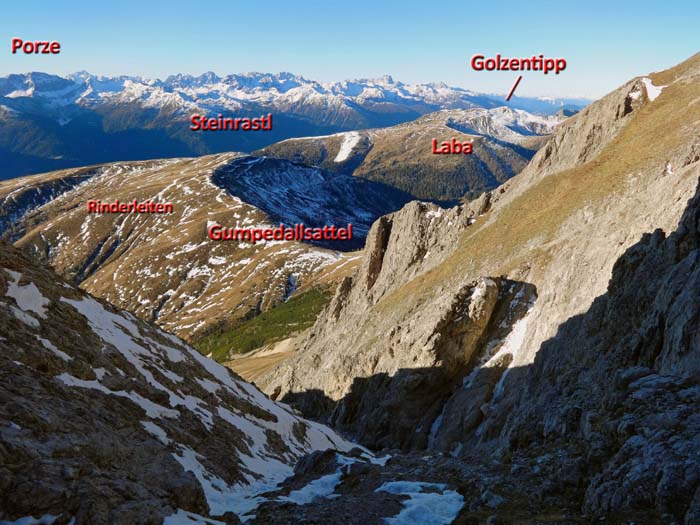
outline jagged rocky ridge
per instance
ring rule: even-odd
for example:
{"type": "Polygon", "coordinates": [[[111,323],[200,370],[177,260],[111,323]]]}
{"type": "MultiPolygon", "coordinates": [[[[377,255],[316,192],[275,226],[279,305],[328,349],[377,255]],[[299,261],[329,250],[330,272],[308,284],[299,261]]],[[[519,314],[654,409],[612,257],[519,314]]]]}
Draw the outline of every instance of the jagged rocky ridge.
{"type": "Polygon", "coordinates": [[[433,204],[413,202],[397,213],[382,218],[372,226],[362,262],[354,276],[345,278],[299,353],[260,382],[272,395],[292,402],[308,415],[319,417],[328,416],[331,423],[360,437],[365,444],[374,448],[397,447],[408,449],[438,448],[441,441],[460,442],[465,431],[472,430],[482,419],[476,415],[482,404],[488,402],[501,373],[513,360],[513,347],[523,335],[522,319],[535,302],[538,292],[532,284],[499,277],[473,277],[465,274],[454,286],[439,288],[435,296],[412,311],[408,320],[399,322],[389,310],[381,310],[381,320],[368,315],[368,310],[379,307],[382,298],[401,288],[407,281],[436,267],[453,249],[462,234],[488,211],[493,196],[488,193],[468,205],[444,210],[433,204]],[[472,419],[471,423],[453,422],[457,427],[449,431],[447,421],[439,435],[431,431],[443,418],[446,410],[472,419]],[[358,335],[358,342],[348,341],[346,329],[355,325],[358,332],[368,332],[369,337],[358,335]],[[314,374],[300,375],[299,371],[316,370],[314,374]],[[490,361],[490,368],[477,367],[490,361]],[[332,352],[327,349],[338,347],[343,350],[332,352]]]}
{"type": "MultiPolygon", "coordinates": [[[[416,203],[374,223],[359,270],[341,284],[300,351],[259,382],[274,397],[289,400],[308,414],[331,422],[370,446],[442,452],[475,465],[488,460],[509,468],[511,481],[529,471],[535,476],[532,501],[554,501],[582,516],[651,523],[695,523],[698,519],[697,423],[698,395],[696,332],[698,311],[693,263],[698,256],[698,178],[700,111],[687,103],[700,95],[700,54],[677,67],[631,81],[562,124],[526,169],[489,198],[489,210],[480,203],[444,211],[416,203]],[[668,238],[661,232],[678,230],[668,238]]],[[[497,515],[506,518],[516,515],[506,503],[497,515]]]]}

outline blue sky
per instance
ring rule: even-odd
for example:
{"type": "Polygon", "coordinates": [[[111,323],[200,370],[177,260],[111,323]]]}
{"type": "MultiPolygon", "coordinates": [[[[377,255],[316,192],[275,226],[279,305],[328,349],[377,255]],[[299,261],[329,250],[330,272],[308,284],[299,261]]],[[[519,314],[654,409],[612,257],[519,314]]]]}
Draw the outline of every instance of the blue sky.
{"type": "Polygon", "coordinates": [[[595,1],[570,3],[544,1],[510,2],[355,0],[342,2],[324,1],[178,1],[159,2],[137,1],[103,2],[83,1],[3,3],[0,14],[0,75],[36,71],[64,74],[80,70],[106,75],[125,74],[161,78],[177,72],[198,74],[210,70],[223,74],[253,71],[288,71],[321,81],[389,75],[405,82],[441,82],[484,92],[506,93],[518,75],[513,72],[473,72],[468,65],[473,53],[522,57],[541,53],[566,59],[569,67],[558,76],[526,72],[516,94],[599,97],[634,76],[669,67],[699,51],[696,37],[700,10],[697,2],[595,1]],[[59,56],[30,56],[10,53],[10,39],[60,40],[63,49],[59,56]]]}

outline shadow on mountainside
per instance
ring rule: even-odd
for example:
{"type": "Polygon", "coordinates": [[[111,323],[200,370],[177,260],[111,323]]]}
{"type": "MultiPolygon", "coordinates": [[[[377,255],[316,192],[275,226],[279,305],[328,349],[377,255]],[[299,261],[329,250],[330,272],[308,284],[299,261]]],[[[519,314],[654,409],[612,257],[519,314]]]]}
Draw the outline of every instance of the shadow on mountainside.
{"type": "Polygon", "coordinates": [[[269,215],[272,220],[290,227],[301,223],[310,228],[327,226],[346,227],[349,223],[353,225],[353,240],[319,241],[307,241],[311,244],[342,251],[350,251],[362,248],[369,229],[374,221],[381,216],[398,210],[413,199],[412,195],[385,184],[339,173],[335,173],[287,160],[268,157],[245,156],[236,159],[214,171],[211,177],[212,183],[269,215]]]}
{"type": "Polygon", "coordinates": [[[667,236],[661,229],[646,234],[615,262],[607,292],[595,299],[589,310],[562,323],[555,336],[543,343],[532,365],[508,369],[507,374],[493,372],[499,379],[499,388],[483,389],[488,393],[437,418],[446,405],[447,392],[459,387],[460,377],[452,377],[449,389],[439,369],[400,370],[392,376],[385,374],[356,379],[349,393],[336,403],[317,391],[289,395],[284,398],[310,415],[328,414],[327,422],[373,448],[430,449],[448,452],[466,461],[512,463],[511,475],[517,476],[516,465],[544,475],[538,498],[562,498],[568,487],[577,492],[585,516],[606,517],[616,523],[700,523],[700,186],[673,233],[667,236]],[[461,434],[443,435],[447,418],[461,418],[461,434]]]}
{"type": "MultiPolygon", "coordinates": [[[[432,328],[422,336],[432,340],[430,354],[440,362],[440,366],[403,368],[392,374],[382,372],[366,377],[356,377],[345,396],[337,402],[330,399],[320,390],[286,393],[281,400],[293,405],[306,416],[328,423],[357,438],[364,445],[374,449],[399,448],[405,451],[449,447],[436,433],[444,419],[444,433],[452,436],[473,430],[481,421],[479,407],[490,402],[499,382],[513,359],[511,344],[514,328],[527,314],[537,298],[536,287],[530,283],[502,278],[484,278],[491,292],[475,292],[478,281],[464,287],[462,294],[453,299],[451,308],[427,325],[432,328]],[[491,295],[484,304],[477,303],[486,295],[491,295]]],[[[393,345],[386,351],[392,356],[407,349],[393,345]]],[[[410,362],[410,357],[396,356],[404,362],[410,362]]]]}

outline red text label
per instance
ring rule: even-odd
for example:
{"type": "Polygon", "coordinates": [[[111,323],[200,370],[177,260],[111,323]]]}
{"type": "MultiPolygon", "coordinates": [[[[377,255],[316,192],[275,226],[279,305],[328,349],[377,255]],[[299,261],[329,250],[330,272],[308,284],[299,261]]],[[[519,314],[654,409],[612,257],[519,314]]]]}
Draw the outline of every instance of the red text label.
{"type": "Polygon", "coordinates": [[[498,53],[494,58],[487,58],[482,55],[474,55],[471,60],[471,67],[476,71],[491,71],[495,70],[500,71],[540,71],[547,75],[551,71],[557,74],[566,69],[566,60],[563,58],[545,58],[543,54],[526,58],[513,58],[503,57],[498,53]]]}
{"type": "Polygon", "coordinates": [[[59,42],[55,41],[24,41],[23,39],[14,37],[11,41],[11,50],[13,55],[20,51],[26,54],[59,54],[61,46],[59,42]]]}
{"type": "Polygon", "coordinates": [[[459,142],[453,136],[449,142],[445,141],[441,142],[439,146],[436,138],[432,138],[432,154],[469,154],[473,153],[473,146],[472,142],[459,142]]]}

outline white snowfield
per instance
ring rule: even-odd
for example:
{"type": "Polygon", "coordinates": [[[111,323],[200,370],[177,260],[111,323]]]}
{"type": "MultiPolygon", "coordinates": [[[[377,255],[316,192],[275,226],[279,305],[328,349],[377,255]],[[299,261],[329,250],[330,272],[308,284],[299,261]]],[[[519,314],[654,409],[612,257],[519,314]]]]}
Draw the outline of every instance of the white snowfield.
{"type": "MultiPolygon", "coordinates": [[[[52,525],[61,515],[57,516],[46,514],[38,518],[34,518],[33,516],[29,516],[23,517],[13,521],[0,521],[0,525],[52,525]]],[[[75,523],[75,519],[73,518],[69,521],[69,525],[73,525],[75,523]]]]}
{"type": "Polygon", "coordinates": [[[375,492],[385,492],[410,496],[409,499],[404,501],[404,508],[397,516],[385,519],[386,525],[421,525],[425,524],[438,525],[448,525],[456,518],[464,504],[463,496],[453,490],[447,490],[445,484],[408,481],[394,481],[385,483],[375,490],[375,492]]]}
{"type": "Polygon", "coordinates": [[[194,513],[178,509],[174,514],[165,518],[162,525],[204,525],[202,524],[211,525],[225,525],[224,522],[205,517],[194,513]]]}
{"type": "MultiPolygon", "coordinates": [[[[340,483],[343,472],[352,464],[358,462],[358,459],[337,453],[336,458],[338,469],[334,472],[316,479],[299,489],[292,491],[286,496],[280,497],[278,501],[284,501],[293,503],[297,505],[304,505],[310,503],[319,498],[333,499],[340,496],[334,492],[340,483]]],[[[389,455],[381,458],[376,458],[364,452],[363,459],[372,463],[384,466],[390,457],[389,455]]]]}
{"type": "Polygon", "coordinates": [[[8,289],[5,296],[14,298],[18,308],[25,312],[32,312],[36,314],[41,318],[46,319],[46,306],[49,302],[48,298],[43,297],[39,290],[34,283],[29,283],[21,286],[18,284],[21,277],[20,273],[9,269],[5,269],[12,279],[8,284],[8,289]]]}
{"type": "Polygon", "coordinates": [[[343,140],[336,156],[333,161],[337,163],[346,161],[360,141],[361,137],[360,133],[356,131],[349,132],[341,132],[329,135],[317,135],[301,137],[294,137],[280,141],[280,143],[284,142],[305,141],[318,141],[333,137],[342,137],[343,140]]]}
{"type": "Polygon", "coordinates": [[[550,134],[563,119],[554,115],[545,116],[533,114],[523,110],[513,109],[504,106],[490,109],[476,108],[464,110],[453,110],[437,112],[435,118],[446,118],[446,126],[468,134],[482,135],[510,142],[516,142],[525,136],[542,135],[550,134]]]}
{"type": "Polygon", "coordinates": [[[349,157],[353,150],[360,140],[360,134],[356,132],[343,133],[343,141],[339,150],[334,160],[337,163],[345,161],[349,157]]]}
{"type": "MultiPolygon", "coordinates": [[[[172,447],[174,459],[187,471],[191,471],[201,484],[212,515],[217,516],[232,511],[245,521],[262,500],[259,494],[272,489],[293,473],[293,467],[301,456],[316,450],[333,449],[346,452],[356,446],[322,425],[299,417],[286,405],[272,401],[253,386],[235,378],[229,370],[204,356],[176,337],[155,328],[148,328],[129,313],[113,313],[89,295],[78,299],[61,297],[60,302],[74,309],[85,318],[90,328],[103,344],[94,350],[104,352],[108,346],[119,352],[136,370],[132,375],[167,395],[167,404],[157,403],[132,390],[112,390],[102,382],[111,373],[103,368],[95,370],[97,379],[85,380],[66,372],[55,375],[55,380],[66,387],[95,390],[107,395],[125,398],[142,408],[146,419],[141,422],[142,427],[159,441],[172,447]],[[206,459],[190,447],[177,442],[168,433],[166,421],[175,422],[185,411],[192,412],[210,433],[216,425],[230,425],[244,433],[247,447],[237,448],[232,444],[231,452],[239,458],[245,482],[230,485],[206,468],[206,459]],[[264,411],[270,416],[268,421],[237,410],[222,400],[227,393],[264,411]],[[289,448],[284,452],[268,450],[267,431],[274,431],[289,448]],[[219,403],[204,400],[196,395],[197,389],[187,385],[187,380],[213,394],[219,403]],[[173,364],[187,364],[188,372],[186,380],[171,370],[173,364]],[[301,423],[307,427],[301,438],[294,426],[301,423]]],[[[38,318],[45,319],[52,306],[34,283],[18,285],[22,274],[8,270],[11,279],[6,296],[0,299],[0,307],[5,307],[22,322],[27,322],[22,317],[29,314],[36,324],[27,323],[44,349],[67,362],[75,359],[42,336],[38,318]]],[[[199,516],[180,510],[165,520],[164,524],[197,523],[199,516]]]]}

